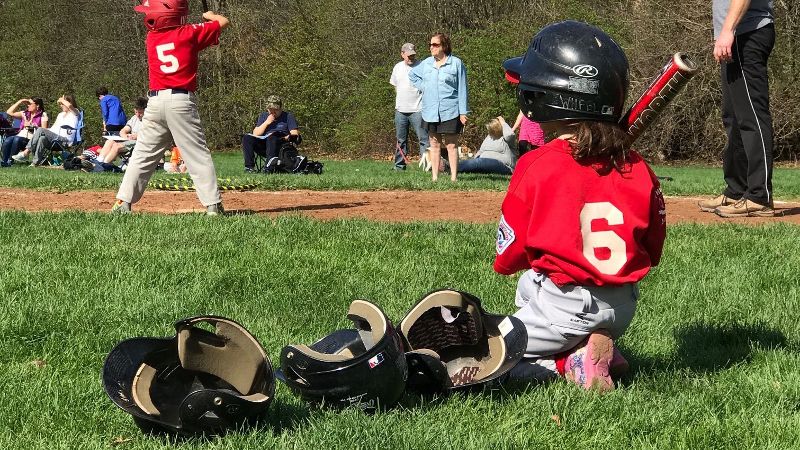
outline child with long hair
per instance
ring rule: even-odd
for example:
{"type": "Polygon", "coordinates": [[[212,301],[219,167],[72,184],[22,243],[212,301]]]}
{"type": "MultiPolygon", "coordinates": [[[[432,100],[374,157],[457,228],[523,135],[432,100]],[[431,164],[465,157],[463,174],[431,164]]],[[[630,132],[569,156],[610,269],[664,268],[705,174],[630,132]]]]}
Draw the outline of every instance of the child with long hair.
{"type": "Polygon", "coordinates": [[[545,26],[534,38],[525,56],[505,61],[506,77],[517,84],[518,103],[525,116],[540,124],[549,141],[534,152],[525,153],[517,163],[504,202],[497,237],[495,271],[508,275],[525,270],[518,282],[515,303],[520,309],[514,314],[525,323],[528,334],[526,358],[511,371],[510,378],[518,380],[542,380],[560,375],[587,389],[613,390],[612,373],[627,369],[627,363],[613,344],[631,324],[639,296],[638,282],[659,262],[665,237],[665,210],[658,180],[640,155],[630,149],[630,138],[618,123],[628,89],[628,61],[622,49],[602,30],[580,22],[568,21],[545,26]]]}

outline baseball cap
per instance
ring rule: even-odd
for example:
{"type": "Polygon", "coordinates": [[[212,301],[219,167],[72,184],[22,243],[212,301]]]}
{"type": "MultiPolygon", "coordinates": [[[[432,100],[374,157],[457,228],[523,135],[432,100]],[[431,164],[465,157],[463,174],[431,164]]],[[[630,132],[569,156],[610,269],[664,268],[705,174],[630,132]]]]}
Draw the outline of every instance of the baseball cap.
{"type": "Polygon", "coordinates": [[[410,43],[404,43],[401,48],[401,52],[403,52],[407,54],[408,55],[415,55],[416,53],[414,44],[410,43]]]}
{"type": "Polygon", "coordinates": [[[281,108],[282,106],[282,98],[276,95],[271,95],[266,99],[267,101],[267,108],[281,108]]]}

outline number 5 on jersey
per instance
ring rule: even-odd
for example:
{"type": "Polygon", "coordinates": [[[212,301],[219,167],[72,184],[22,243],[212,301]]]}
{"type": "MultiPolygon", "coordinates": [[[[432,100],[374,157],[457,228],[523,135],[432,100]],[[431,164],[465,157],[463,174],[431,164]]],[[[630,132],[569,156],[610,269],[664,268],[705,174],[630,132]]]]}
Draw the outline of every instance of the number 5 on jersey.
{"type": "Polygon", "coordinates": [[[175,50],[175,43],[169,43],[156,46],[157,57],[163,64],[159,66],[162,72],[168,74],[177,72],[180,66],[178,59],[173,55],[167,53],[175,50]]]}

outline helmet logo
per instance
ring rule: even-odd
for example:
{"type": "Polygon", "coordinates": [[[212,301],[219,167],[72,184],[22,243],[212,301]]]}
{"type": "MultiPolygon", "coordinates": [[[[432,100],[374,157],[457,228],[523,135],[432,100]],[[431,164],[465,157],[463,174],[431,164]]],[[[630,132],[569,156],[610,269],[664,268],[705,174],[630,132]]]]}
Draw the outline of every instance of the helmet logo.
{"type": "Polygon", "coordinates": [[[572,68],[572,71],[577,75],[581,77],[590,78],[597,76],[599,72],[597,68],[591,65],[585,64],[580,64],[582,65],[577,65],[572,68]]]}

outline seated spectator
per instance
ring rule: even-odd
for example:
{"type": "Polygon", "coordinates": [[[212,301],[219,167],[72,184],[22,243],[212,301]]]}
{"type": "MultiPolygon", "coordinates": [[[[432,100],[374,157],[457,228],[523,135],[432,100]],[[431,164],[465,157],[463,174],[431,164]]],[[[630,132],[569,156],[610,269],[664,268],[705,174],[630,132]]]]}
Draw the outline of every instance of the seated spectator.
{"type": "Polygon", "coordinates": [[[106,87],[100,87],[95,91],[99,101],[103,123],[103,134],[112,135],[118,135],[120,131],[126,123],[126,116],[120,101],[118,97],[111,95],[106,87]]]}
{"type": "Polygon", "coordinates": [[[512,128],[515,132],[519,128],[518,155],[520,157],[529,151],[534,150],[545,144],[544,133],[540,125],[536,122],[530,120],[520,111],[512,128]]]}
{"type": "Polygon", "coordinates": [[[148,98],[141,97],[137,99],[134,108],[134,116],[131,117],[123,128],[119,132],[119,137],[126,140],[120,141],[113,139],[107,139],[95,161],[101,164],[113,164],[119,155],[123,155],[133,150],[135,146],[137,137],[142,125],[142,120],[147,104],[148,98]]]}
{"type": "Polygon", "coordinates": [[[466,173],[477,173],[511,175],[517,158],[516,151],[516,137],[514,132],[501,115],[489,122],[486,126],[488,133],[474,159],[459,161],[459,172],[466,173]]]}
{"type": "Polygon", "coordinates": [[[296,120],[292,113],[282,109],[282,99],[274,94],[267,98],[267,112],[262,112],[256,121],[256,125],[251,134],[244,135],[242,141],[245,172],[250,173],[255,172],[255,154],[261,155],[268,160],[277,156],[282,143],[286,141],[299,142],[300,136],[296,120]]]}
{"type": "Polygon", "coordinates": [[[7,137],[3,142],[2,149],[2,157],[0,160],[0,167],[9,167],[13,162],[12,156],[14,156],[25,148],[33,134],[33,130],[40,127],[46,128],[49,123],[49,119],[44,109],[44,104],[42,98],[31,98],[27,99],[20,99],[5,112],[13,119],[20,119],[20,125],[18,131],[15,135],[7,137]],[[23,104],[27,105],[24,111],[16,111],[23,104]]]}
{"type": "Polygon", "coordinates": [[[34,156],[32,166],[38,166],[44,163],[48,155],[49,150],[53,142],[60,141],[67,146],[73,143],[77,133],[69,132],[62,127],[66,126],[75,129],[77,126],[80,114],[74,96],[68,94],[60,97],[57,101],[62,110],[58,115],[54,124],[49,129],[42,127],[36,129],[31,138],[26,149],[13,157],[14,161],[25,162],[28,156],[32,151],[34,156]]]}
{"type": "Polygon", "coordinates": [[[182,158],[179,148],[175,145],[170,152],[170,161],[163,164],[165,172],[172,173],[186,173],[187,171],[186,165],[182,158]]]}

